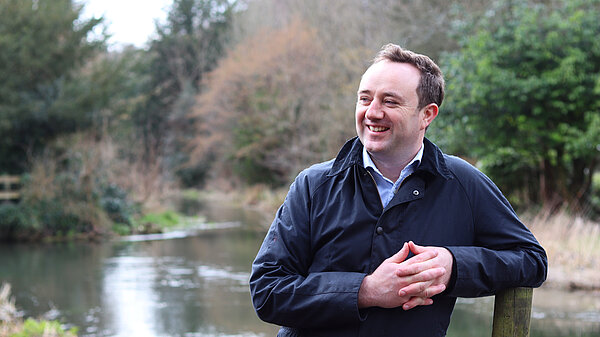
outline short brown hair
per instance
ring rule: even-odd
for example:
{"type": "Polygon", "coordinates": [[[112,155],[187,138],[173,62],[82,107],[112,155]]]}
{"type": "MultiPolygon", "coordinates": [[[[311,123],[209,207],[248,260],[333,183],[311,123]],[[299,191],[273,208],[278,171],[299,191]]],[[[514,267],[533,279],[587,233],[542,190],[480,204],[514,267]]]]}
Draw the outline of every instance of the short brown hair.
{"type": "Polygon", "coordinates": [[[406,63],[414,65],[421,73],[419,84],[416,90],[419,100],[419,109],[431,103],[441,106],[444,96],[444,86],[445,82],[441,70],[433,60],[426,55],[418,54],[391,43],[383,46],[373,60],[372,64],[386,60],[391,62],[406,63]]]}

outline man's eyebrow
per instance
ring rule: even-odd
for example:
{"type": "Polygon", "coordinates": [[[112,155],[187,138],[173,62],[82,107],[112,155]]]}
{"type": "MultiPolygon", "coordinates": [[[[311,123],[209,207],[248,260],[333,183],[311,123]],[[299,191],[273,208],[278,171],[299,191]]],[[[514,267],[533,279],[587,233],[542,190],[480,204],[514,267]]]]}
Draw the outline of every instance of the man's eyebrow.
{"type": "MultiPolygon", "coordinates": [[[[382,93],[384,98],[385,97],[390,97],[396,100],[400,103],[405,103],[407,100],[402,95],[397,93],[393,91],[386,91],[382,93]]],[[[364,90],[359,90],[357,93],[358,96],[366,94],[367,95],[372,96],[373,94],[371,90],[367,89],[362,89],[364,90]]]]}
{"type": "Polygon", "coordinates": [[[395,99],[403,102],[407,100],[401,95],[395,92],[389,91],[385,92],[383,94],[384,97],[391,97],[395,99]]]}
{"type": "MultiPolygon", "coordinates": [[[[386,97],[392,97],[401,100],[405,100],[403,96],[402,95],[392,91],[385,91],[387,92],[383,92],[383,96],[386,97]]],[[[363,94],[367,94],[372,95],[372,91],[368,89],[362,89],[364,90],[359,90],[357,93],[358,95],[363,94]]]]}

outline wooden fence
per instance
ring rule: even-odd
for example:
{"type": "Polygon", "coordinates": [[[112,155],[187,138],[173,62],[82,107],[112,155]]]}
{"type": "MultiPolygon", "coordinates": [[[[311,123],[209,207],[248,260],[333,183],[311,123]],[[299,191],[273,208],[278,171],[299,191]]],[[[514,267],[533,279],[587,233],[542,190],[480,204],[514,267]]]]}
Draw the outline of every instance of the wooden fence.
{"type": "Polygon", "coordinates": [[[4,175],[0,175],[0,201],[5,201],[16,200],[20,199],[20,185],[21,181],[20,176],[4,175]]]}
{"type": "Polygon", "coordinates": [[[499,292],[495,297],[492,337],[528,337],[529,333],[532,305],[533,288],[512,288],[499,292]]]}

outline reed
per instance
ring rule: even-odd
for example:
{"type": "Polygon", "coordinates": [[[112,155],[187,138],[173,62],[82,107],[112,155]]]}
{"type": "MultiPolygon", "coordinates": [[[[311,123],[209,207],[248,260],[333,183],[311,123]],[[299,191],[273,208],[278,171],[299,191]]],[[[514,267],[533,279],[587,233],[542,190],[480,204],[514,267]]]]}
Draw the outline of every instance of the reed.
{"type": "Polygon", "coordinates": [[[523,216],[541,245],[545,248],[548,255],[549,265],[548,284],[573,289],[600,289],[600,224],[581,216],[571,214],[564,209],[555,213],[540,212],[532,216],[523,216]]]}
{"type": "Polygon", "coordinates": [[[11,288],[9,284],[4,283],[0,288],[0,336],[7,336],[15,330],[18,317],[18,313],[15,306],[15,301],[10,295],[11,288]]]}
{"type": "Polygon", "coordinates": [[[15,305],[15,301],[11,294],[11,285],[4,282],[0,288],[0,337],[63,337],[76,337],[78,329],[75,327],[65,330],[59,321],[38,320],[31,318],[24,320],[15,305]]]}

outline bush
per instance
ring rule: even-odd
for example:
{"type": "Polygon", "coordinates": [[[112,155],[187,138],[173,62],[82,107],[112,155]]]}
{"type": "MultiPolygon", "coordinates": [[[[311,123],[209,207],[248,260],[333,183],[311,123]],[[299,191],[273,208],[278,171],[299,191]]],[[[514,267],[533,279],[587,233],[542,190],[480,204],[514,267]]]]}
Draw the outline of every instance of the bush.
{"type": "Polygon", "coordinates": [[[130,191],[116,180],[121,176],[113,172],[122,166],[111,164],[111,157],[105,154],[111,152],[112,146],[109,142],[99,144],[92,140],[87,140],[82,134],[71,141],[62,139],[49,146],[46,152],[34,159],[30,172],[24,175],[22,182],[22,199],[18,208],[4,209],[4,213],[17,214],[0,221],[0,234],[10,239],[36,239],[42,236],[69,238],[76,236],[88,237],[91,235],[108,234],[114,230],[120,234],[129,234],[132,230],[132,219],[138,212],[138,206],[132,199],[130,191]],[[23,232],[27,235],[18,234],[23,232]]]}
{"type": "Polygon", "coordinates": [[[59,337],[73,337],[77,336],[77,328],[72,328],[66,331],[61,326],[60,322],[56,321],[47,321],[43,320],[39,321],[29,318],[23,323],[22,331],[13,334],[9,337],[40,337],[44,336],[59,337]]]}
{"type": "Polygon", "coordinates": [[[600,34],[600,3],[596,0],[570,0],[557,2],[549,1],[499,1],[490,6],[489,13],[476,21],[471,28],[462,22],[455,27],[460,50],[445,55],[441,62],[447,76],[447,92],[444,113],[440,113],[440,121],[444,120],[457,131],[449,134],[461,137],[458,141],[470,157],[479,159],[483,165],[482,170],[509,194],[520,193],[532,201],[554,210],[565,204],[578,211],[586,207],[590,198],[590,174],[598,170],[600,135],[600,104],[598,97],[600,90],[600,45],[597,38],[600,34]]]}
{"type": "Polygon", "coordinates": [[[131,225],[133,215],[136,213],[136,208],[133,202],[129,198],[127,191],[115,184],[108,184],[102,188],[102,192],[100,198],[100,204],[102,208],[107,214],[113,222],[119,223],[127,225],[131,225]]]}
{"type": "Polygon", "coordinates": [[[37,229],[37,223],[25,208],[18,204],[8,203],[0,204],[0,240],[8,240],[24,235],[37,229]]]}

